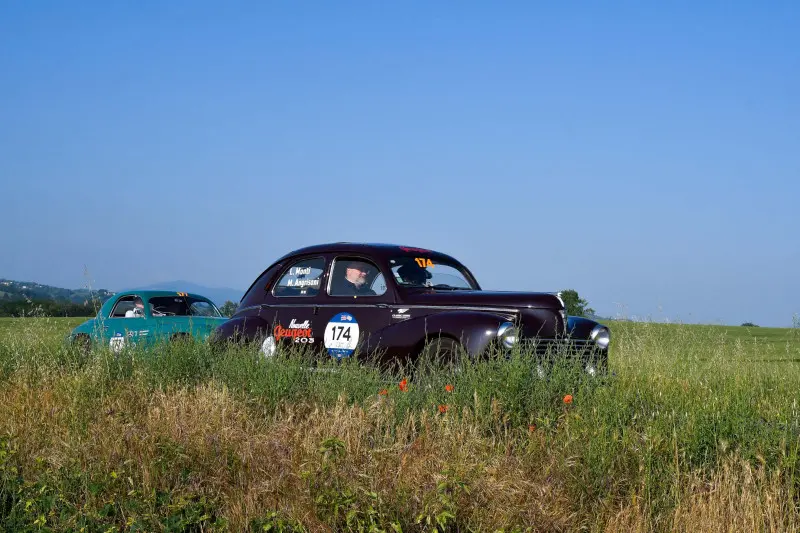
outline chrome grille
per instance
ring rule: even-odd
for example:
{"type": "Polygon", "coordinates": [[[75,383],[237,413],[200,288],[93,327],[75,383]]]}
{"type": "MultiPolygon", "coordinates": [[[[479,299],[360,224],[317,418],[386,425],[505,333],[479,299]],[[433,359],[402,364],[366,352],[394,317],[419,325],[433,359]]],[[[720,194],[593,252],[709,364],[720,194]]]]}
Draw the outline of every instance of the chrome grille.
{"type": "Polygon", "coordinates": [[[590,340],[572,339],[566,338],[564,339],[526,339],[521,341],[521,350],[534,352],[537,356],[564,357],[583,357],[600,355],[606,352],[590,340]]]}

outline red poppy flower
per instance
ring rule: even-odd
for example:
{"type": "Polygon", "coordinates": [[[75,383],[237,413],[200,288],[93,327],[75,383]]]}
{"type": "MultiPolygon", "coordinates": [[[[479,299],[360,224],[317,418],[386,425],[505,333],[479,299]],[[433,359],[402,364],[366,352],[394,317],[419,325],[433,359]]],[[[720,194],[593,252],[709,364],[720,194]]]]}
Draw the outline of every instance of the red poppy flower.
{"type": "Polygon", "coordinates": [[[568,394],[565,397],[564,395],[563,402],[565,404],[571,404],[573,401],[573,396],[568,394]]]}
{"type": "Polygon", "coordinates": [[[408,389],[408,384],[407,379],[403,379],[399,384],[399,387],[401,391],[406,392],[408,389]]]}
{"type": "Polygon", "coordinates": [[[453,392],[454,388],[452,384],[448,384],[446,385],[445,386],[445,390],[448,392],[453,392]]]}

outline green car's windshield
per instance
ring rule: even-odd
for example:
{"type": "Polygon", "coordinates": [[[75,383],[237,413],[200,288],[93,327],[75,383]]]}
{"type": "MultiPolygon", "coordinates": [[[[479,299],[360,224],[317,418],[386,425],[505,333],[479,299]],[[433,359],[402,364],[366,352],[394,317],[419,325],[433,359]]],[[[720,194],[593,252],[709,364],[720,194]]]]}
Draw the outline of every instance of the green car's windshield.
{"type": "Polygon", "coordinates": [[[153,297],[149,299],[151,313],[154,317],[163,316],[192,316],[215,317],[221,317],[221,314],[214,304],[207,300],[196,298],[189,296],[163,296],[159,297],[153,297]]]}
{"type": "Polygon", "coordinates": [[[441,261],[422,256],[409,255],[391,258],[389,262],[391,270],[398,285],[411,288],[416,287],[432,288],[436,290],[472,290],[476,288],[471,284],[470,279],[466,274],[460,264],[441,261]]]}

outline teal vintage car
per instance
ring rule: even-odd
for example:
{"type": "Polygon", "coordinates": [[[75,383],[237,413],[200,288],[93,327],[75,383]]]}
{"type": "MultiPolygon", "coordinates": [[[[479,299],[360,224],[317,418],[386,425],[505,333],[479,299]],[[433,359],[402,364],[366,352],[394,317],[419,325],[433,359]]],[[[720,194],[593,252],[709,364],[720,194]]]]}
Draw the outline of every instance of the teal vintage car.
{"type": "Polygon", "coordinates": [[[160,341],[170,341],[179,338],[191,338],[204,341],[212,331],[227,320],[211,300],[201,295],[183,292],[163,291],[152,291],[129,291],[116,294],[103,305],[95,318],[89,320],[74,328],[69,335],[68,341],[86,351],[93,345],[108,345],[113,352],[119,352],[127,346],[148,346],[160,341]]]}

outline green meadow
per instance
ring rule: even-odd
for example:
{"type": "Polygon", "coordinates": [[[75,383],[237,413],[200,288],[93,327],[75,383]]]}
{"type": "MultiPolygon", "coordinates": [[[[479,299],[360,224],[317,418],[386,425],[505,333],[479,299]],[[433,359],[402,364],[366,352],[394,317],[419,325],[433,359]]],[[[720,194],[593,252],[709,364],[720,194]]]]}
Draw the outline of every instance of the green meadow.
{"type": "Polygon", "coordinates": [[[534,355],[522,352],[469,363],[459,370],[419,368],[416,372],[385,373],[366,363],[315,361],[306,353],[282,353],[268,360],[252,349],[234,347],[216,353],[203,343],[186,342],[113,354],[102,348],[85,354],[63,345],[64,336],[83,319],[25,318],[0,320],[0,531],[792,531],[800,529],[800,329],[729,327],[611,321],[610,376],[593,380],[565,362],[543,379],[536,374],[534,355]]]}

